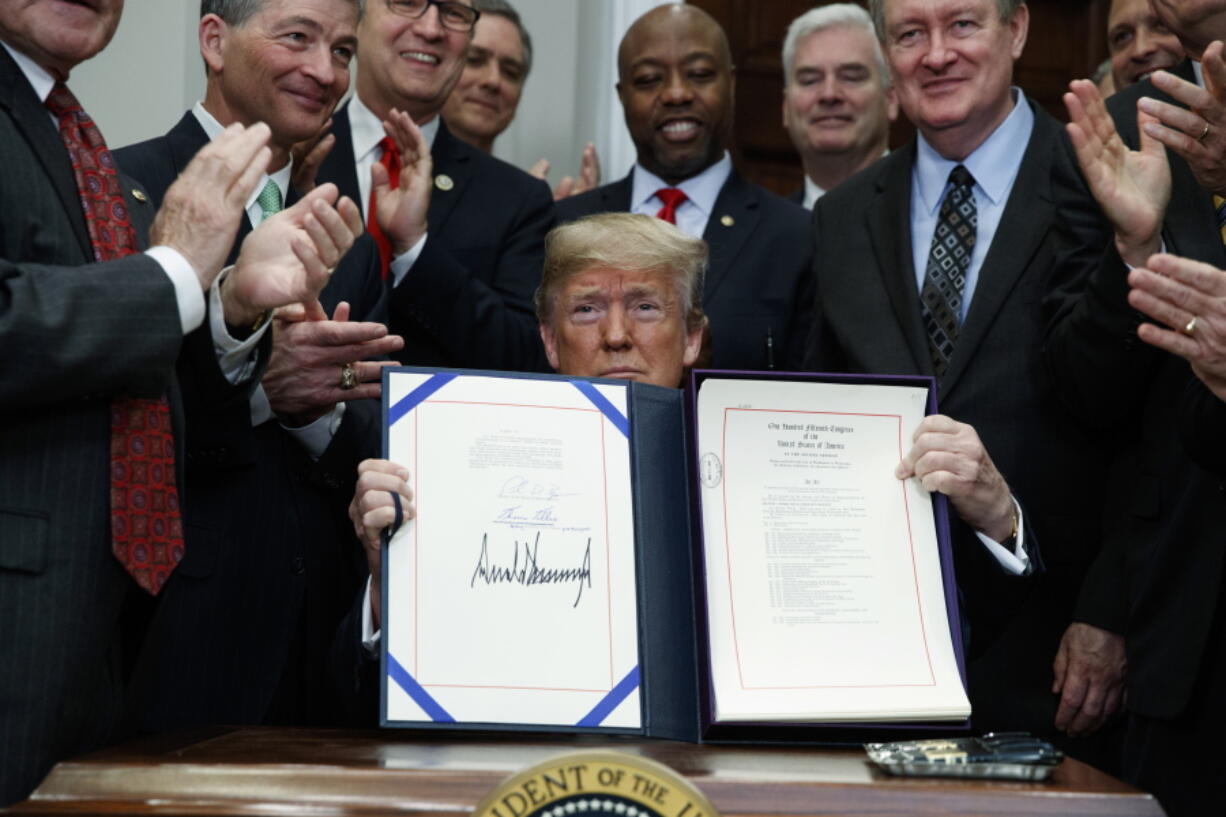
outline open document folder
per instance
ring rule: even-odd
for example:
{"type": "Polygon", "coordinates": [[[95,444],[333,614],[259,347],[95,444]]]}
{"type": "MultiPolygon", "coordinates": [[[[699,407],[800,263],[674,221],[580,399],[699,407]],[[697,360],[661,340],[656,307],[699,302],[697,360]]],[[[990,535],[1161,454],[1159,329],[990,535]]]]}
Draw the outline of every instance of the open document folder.
{"type": "Polygon", "coordinates": [[[900,481],[893,475],[925,413],[929,390],[908,385],[721,378],[714,372],[698,385],[696,414],[714,722],[841,722],[965,720],[971,712],[956,659],[931,496],[914,480],[900,481]]]}
{"type": "Polygon", "coordinates": [[[621,731],[670,737],[693,737],[697,721],[692,576],[682,392],[635,383],[499,373],[391,369],[384,373],[386,456],[408,467],[418,515],[396,532],[384,550],[382,722],[386,725],[621,731]]]}

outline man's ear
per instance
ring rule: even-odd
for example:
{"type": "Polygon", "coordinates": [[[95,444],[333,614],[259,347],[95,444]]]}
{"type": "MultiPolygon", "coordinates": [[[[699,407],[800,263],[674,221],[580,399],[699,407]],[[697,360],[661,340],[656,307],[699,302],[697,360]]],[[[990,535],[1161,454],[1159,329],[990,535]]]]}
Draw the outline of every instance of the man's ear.
{"type": "Polygon", "coordinates": [[[687,368],[693,366],[697,360],[701,351],[704,337],[707,331],[709,324],[708,318],[704,316],[700,325],[695,329],[687,331],[683,356],[683,365],[687,368]]]}
{"type": "Polygon", "coordinates": [[[220,73],[224,64],[223,56],[226,38],[229,32],[227,23],[215,14],[208,14],[201,18],[199,26],[199,42],[201,55],[206,65],[208,72],[213,74],[220,73]]]}
{"type": "Polygon", "coordinates": [[[552,327],[546,322],[542,322],[539,326],[540,335],[545,349],[546,355],[551,367],[557,372],[559,369],[559,358],[557,350],[556,339],[552,327]]]}

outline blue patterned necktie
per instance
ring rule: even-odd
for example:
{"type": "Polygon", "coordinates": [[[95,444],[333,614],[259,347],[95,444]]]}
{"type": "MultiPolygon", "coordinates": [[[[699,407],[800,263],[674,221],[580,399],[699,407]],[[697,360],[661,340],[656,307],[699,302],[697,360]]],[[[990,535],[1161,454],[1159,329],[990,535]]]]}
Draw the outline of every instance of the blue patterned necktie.
{"type": "Polygon", "coordinates": [[[973,194],[974,178],[964,166],[959,165],[951,171],[949,179],[951,186],[942,203],[933,237],[921,293],[921,308],[935,373],[940,378],[948,367],[958,335],[965,283],[977,235],[977,211],[973,194]]]}

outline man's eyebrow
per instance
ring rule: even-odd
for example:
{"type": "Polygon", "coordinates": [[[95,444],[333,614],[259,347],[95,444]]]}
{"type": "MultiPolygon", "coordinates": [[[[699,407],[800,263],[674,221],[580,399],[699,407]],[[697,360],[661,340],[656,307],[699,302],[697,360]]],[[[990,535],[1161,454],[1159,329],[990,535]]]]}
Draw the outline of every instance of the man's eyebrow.
{"type": "Polygon", "coordinates": [[[604,288],[599,286],[589,286],[569,290],[565,295],[565,299],[569,301],[583,300],[604,293],[604,288]]]}
{"type": "Polygon", "coordinates": [[[322,27],[319,22],[309,17],[298,15],[280,21],[276,28],[299,27],[309,28],[315,31],[321,31],[322,27]]]}

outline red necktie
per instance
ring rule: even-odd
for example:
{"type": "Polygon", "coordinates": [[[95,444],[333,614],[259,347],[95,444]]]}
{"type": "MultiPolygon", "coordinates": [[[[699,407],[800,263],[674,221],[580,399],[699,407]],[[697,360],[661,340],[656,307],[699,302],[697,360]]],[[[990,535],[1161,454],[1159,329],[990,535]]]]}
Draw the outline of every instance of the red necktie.
{"type": "Polygon", "coordinates": [[[657,212],[656,217],[676,225],[676,210],[683,203],[689,199],[682,190],[674,188],[662,188],[654,195],[665,205],[657,212]]]}
{"type": "MultiPolygon", "coordinates": [[[[385,236],[377,221],[377,208],[376,195],[372,185],[369,201],[367,229],[379,248],[383,280],[388,280],[392,251],[390,240],[385,236]]],[[[400,154],[393,140],[386,136],[379,143],[382,153],[379,163],[388,170],[389,186],[393,188],[398,186],[401,166],[400,154]]]]}
{"type": "MultiPolygon", "coordinates": [[[[116,397],[111,404],[111,512],[112,548],[116,557],[142,588],[156,596],[183,556],[184,548],[175,469],[175,450],[167,398],[152,399],[116,397]]],[[[96,126],[64,84],[57,84],[45,104],[58,119],[60,135],[70,157],[96,261],[115,260],[139,251],[111,154],[96,126]]]]}

